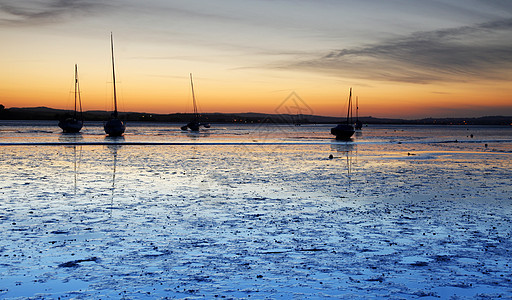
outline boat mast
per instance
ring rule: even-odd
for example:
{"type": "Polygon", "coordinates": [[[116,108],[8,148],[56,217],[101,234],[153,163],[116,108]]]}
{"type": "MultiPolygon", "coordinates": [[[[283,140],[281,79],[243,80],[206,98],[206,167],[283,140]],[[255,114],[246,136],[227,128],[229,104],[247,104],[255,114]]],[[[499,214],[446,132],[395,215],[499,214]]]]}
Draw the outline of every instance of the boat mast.
{"type": "MultiPolygon", "coordinates": [[[[78,95],[78,100],[80,112],[80,119],[83,123],[83,114],[81,98],[81,94],[78,77],[77,67],[75,64],[76,70],[75,68],[76,76],[76,87],[78,95]]],[[[76,106],[76,99],[75,101],[75,108],[76,106]]],[[[76,107],[75,109],[75,115],[76,113],[76,107]]]]}
{"type": "Polygon", "coordinates": [[[77,117],[77,95],[78,81],[77,68],[77,64],[75,64],[75,78],[74,95],[74,119],[78,118],[77,117]]]}
{"type": "Polygon", "coordinates": [[[114,111],[113,115],[116,119],[118,116],[117,106],[116,87],[115,71],[114,58],[114,51],[113,40],[112,31],[111,33],[111,45],[112,59],[112,63],[113,81],[113,89],[114,107],[114,111]]]}
{"type": "Polygon", "coordinates": [[[192,92],[193,103],[194,117],[196,120],[197,121],[199,117],[197,108],[195,96],[194,91],[194,89],[192,77],[192,73],[190,73],[191,86],[192,92]]]}
{"type": "Polygon", "coordinates": [[[356,97],[356,122],[360,121],[358,119],[358,97],[356,97]]]}
{"type": "Polygon", "coordinates": [[[350,120],[351,104],[352,88],[350,88],[349,98],[347,112],[347,124],[350,124],[350,120]]]}

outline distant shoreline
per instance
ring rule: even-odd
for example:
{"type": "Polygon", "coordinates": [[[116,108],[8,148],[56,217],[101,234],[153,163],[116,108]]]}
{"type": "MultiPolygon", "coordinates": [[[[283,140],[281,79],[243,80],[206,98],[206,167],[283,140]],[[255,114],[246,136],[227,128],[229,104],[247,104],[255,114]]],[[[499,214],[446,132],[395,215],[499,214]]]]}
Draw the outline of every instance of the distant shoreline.
{"type": "MultiPolygon", "coordinates": [[[[344,120],[340,118],[336,117],[309,115],[272,114],[256,113],[205,113],[200,115],[206,121],[213,123],[254,124],[264,123],[287,124],[334,124],[344,120]]],[[[512,126],[512,116],[485,116],[483,117],[461,118],[427,118],[411,120],[368,117],[360,117],[359,119],[365,124],[388,124],[421,125],[501,125],[512,126]]],[[[70,111],[43,107],[35,107],[31,108],[6,108],[0,109],[0,120],[59,120],[65,117],[70,111]]],[[[126,121],[174,123],[188,122],[193,114],[185,113],[161,114],[154,114],[134,112],[120,112],[120,117],[126,121]]],[[[87,111],[83,113],[85,121],[103,121],[107,119],[111,112],[105,111],[87,111]]]]}

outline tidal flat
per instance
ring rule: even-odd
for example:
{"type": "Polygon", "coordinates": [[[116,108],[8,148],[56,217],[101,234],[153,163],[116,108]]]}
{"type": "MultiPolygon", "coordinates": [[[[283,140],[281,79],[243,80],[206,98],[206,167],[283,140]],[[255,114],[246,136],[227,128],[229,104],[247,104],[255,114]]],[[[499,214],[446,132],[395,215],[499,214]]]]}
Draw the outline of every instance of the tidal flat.
{"type": "Polygon", "coordinates": [[[474,299],[510,298],[512,294],[512,147],[511,128],[431,126],[367,126],[349,142],[334,141],[328,134],[329,126],[218,126],[196,135],[180,132],[178,126],[129,125],[123,140],[107,140],[93,123],[79,136],[62,135],[48,124],[32,130],[10,123],[0,127],[0,257],[0,299],[104,299],[285,298],[308,299],[313,298],[474,299]]]}

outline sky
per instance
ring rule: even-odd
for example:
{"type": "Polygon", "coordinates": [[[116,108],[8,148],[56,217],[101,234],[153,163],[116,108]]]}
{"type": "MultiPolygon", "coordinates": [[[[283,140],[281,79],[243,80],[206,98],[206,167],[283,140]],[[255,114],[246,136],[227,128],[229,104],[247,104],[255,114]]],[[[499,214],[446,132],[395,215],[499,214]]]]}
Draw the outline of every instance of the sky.
{"type": "Polygon", "coordinates": [[[83,110],[112,110],[112,76],[109,34],[113,33],[119,110],[166,114],[192,111],[192,97],[189,74],[193,73],[194,89],[200,112],[252,112],[275,113],[286,107],[288,112],[344,117],[351,87],[354,100],[358,99],[360,116],[410,119],[428,117],[473,117],[495,115],[512,115],[512,0],[219,0],[215,1],[199,0],[182,1],[164,0],[0,0],[0,103],[8,108],[42,106],[65,109],[73,109],[74,65],[78,65],[83,110]],[[299,105],[287,105],[291,98],[301,100],[292,102],[299,105]]]}

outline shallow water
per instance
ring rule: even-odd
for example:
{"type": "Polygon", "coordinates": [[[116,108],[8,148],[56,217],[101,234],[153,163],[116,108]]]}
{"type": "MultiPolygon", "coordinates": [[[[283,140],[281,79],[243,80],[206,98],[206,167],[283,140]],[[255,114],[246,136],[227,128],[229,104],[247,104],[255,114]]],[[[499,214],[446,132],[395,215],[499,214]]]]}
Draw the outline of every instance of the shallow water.
{"type": "Polygon", "coordinates": [[[214,125],[211,130],[195,134],[181,132],[178,124],[129,124],[124,139],[105,139],[100,124],[87,124],[81,135],[62,135],[54,123],[32,123],[24,127],[18,122],[1,122],[0,127],[0,234],[0,297],[9,299],[38,297],[43,298],[213,298],[217,296],[231,298],[424,298],[507,298],[512,294],[512,192],[512,127],[442,126],[367,126],[349,142],[338,142],[329,137],[329,125],[301,126],[273,125],[214,125]]]}

